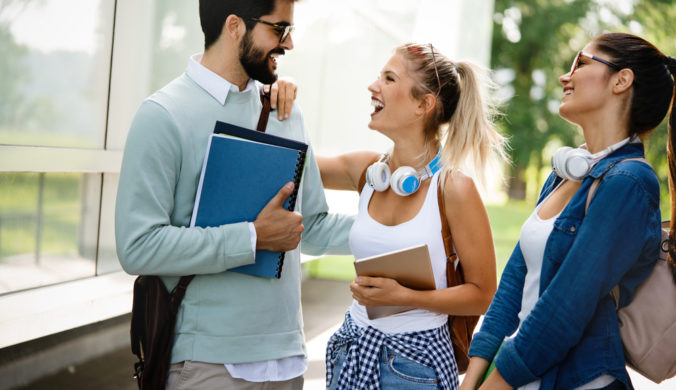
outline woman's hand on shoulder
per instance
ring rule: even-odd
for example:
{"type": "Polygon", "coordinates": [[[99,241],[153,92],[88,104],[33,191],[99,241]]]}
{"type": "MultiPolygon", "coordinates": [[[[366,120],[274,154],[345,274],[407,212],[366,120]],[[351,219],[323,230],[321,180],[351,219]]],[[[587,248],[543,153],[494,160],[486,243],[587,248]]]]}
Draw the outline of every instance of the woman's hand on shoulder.
{"type": "Polygon", "coordinates": [[[292,110],[293,104],[297,96],[297,84],[290,78],[280,78],[271,85],[264,85],[264,91],[270,92],[271,109],[277,109],[277,116],[280,121],[289,117],[292,110]]]}
{"type": "Polygon", "coordinates": [[[352,190],[359,191],[358,185],[362,174],[368,166],[371,163],[379,157],[378,153],[370,151],[358,151],[330,157],[324,156],[318,156],[316,157],[324,187],[328,189],[345,190],[352,190]]]}

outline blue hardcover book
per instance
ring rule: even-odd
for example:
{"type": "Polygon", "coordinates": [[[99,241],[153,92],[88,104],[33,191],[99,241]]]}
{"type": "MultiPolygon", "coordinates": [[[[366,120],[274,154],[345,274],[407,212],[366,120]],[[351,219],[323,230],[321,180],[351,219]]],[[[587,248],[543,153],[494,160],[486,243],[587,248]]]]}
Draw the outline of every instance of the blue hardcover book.
{"type": "MultiPolygon", "coordinates": [[[[293,193],[284,203],[284,207],[291,211],[295,208],[295,202],[305,161],[307,145],[290,139],[289,147],[278,145],[284,138],[228,125],[229,127],[239,129],[237,136],[216,134],[210,136],[198,188],[190,226],[210,227],[246,221],[253,222],[264,207],[288,181],[292,181],[295,185],[293,193]]],[[[255,264],[232,268],[230,271],[266,277],[281,277],[283,262],[285,253],[257,250],[255,264]]]]}

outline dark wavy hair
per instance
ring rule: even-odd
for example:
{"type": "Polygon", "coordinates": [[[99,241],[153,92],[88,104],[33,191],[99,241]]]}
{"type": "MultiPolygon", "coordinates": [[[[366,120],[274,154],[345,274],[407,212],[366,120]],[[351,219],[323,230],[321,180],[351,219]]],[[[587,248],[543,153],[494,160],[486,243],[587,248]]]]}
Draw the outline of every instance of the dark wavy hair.
{"type": "Polygon", "coordinates": [[[669,181],[671,208],[671,218],[669,240],[669,260],[676,283],[676,200],[674,194],[676,190],[676,160],[675,151],[676,139],[675,98],[676,59],[665,55],[651,43],[637,36],[623,33],[608,33],[596,37],[592,42],[598,50],[605,54],[617,65],[621,68],[630,68],[634,74],[633,93],[630,110],[629,127],[630,135],[636,134],[640,135],[647,134],[660,124],[664,118],[669,112],[667,151],[669,170],[669,181]]]}

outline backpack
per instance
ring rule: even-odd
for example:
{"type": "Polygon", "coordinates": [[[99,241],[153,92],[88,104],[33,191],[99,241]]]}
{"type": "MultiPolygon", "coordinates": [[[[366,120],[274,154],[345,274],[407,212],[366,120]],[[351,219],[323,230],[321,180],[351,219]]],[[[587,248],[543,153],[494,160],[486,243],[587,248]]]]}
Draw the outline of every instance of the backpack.
{"type": "MultiPolygon", "coordinates": [[[[663,228],[668,226],[669,222],[663,222],[662,237],[659,256],[651,273],[636,289],[633,299],[627,306],[619,308],[619,286],[615,286],[611,292],[617,311],[619,327],[627,365],[647,378],[657,383],[676,375],[676,285],[668,259],[668,252],[669,232],[663,228]]],[[[585,207],[585,213],[603,176],[593,181],[589,191],[585,207]]],[[[644,158],[630,158],[620,161],[639,161],[650,165],[644,158]]],[[[617,163],[608,168],[607,172],[617,163]]]]}
{"type": "MultiPolygon", "coordinates": [[[[448,322],[447,321],[454,354],[459,373],[464,374],[469,364],[468,352],[472,336],[479,319],[479,315],[471,316],[463,316],[449,315],[448,322]]],[[[446,218],[444,198],[442,192],[441,185],[437,185],[437,191],[438,205],[442,227],[441,231],[446,255],[446,265],[447,287],[457,286],[465,283],[464,273],[461,263],[457,259],[457,255],[454,250],[452,237],[449,225],[446,218]]],[[[366,168],[362,174],[359,181],[358,187],[360,194],[366,182],[366,168]]],[[[377,159],[368,164],[367,168],[373,163],[379,160],[377,159]]]]}
{"type": "Polygon", "coordinates": [[[139,389],[147,390],[152,389],[165,389],[173,343],[175,322],[178,309],[186,291],[188,285],[195,275],[183,276],[175,288],[169,293],[159,276],[142,275],[137,277],[134,283],[132,314],[130,335],[132,352],[137,356],[138,360],[134,365],[134,378],[136,378],[139,389]]]}

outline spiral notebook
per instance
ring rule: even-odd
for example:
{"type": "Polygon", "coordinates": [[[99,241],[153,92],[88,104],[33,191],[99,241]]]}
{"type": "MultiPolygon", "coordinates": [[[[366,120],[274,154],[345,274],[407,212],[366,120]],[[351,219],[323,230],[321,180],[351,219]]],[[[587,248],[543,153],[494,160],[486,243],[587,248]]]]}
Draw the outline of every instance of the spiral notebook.
{"type": "MultiPolygon", "coordinates": [[[[308,145],[294,140],[246,129],[222,122],[218,122],[214,133],[210,136],[198,187],[190,226],[213,227],[240,222],[253,222],[259,213],[287,182],[291,181],[295,184],[293,194],[284,202],[284,207],[290,211],[294,210],[308,145]]],[[[227,271],[280,279],[285,253],[257,250],[255,263],[230,269],[227,271]]]]}

